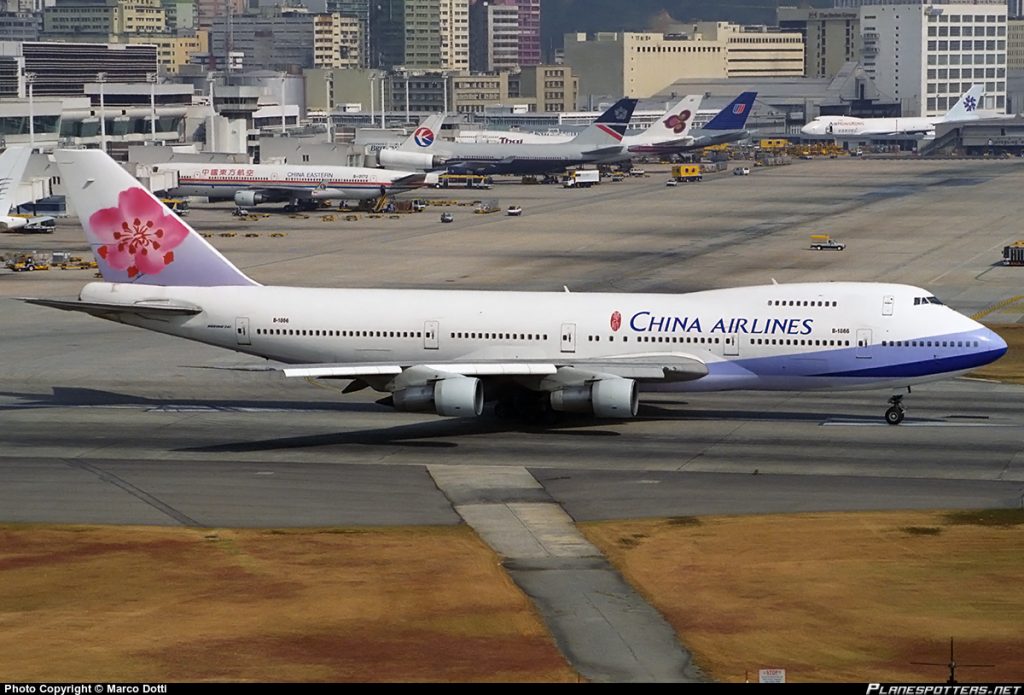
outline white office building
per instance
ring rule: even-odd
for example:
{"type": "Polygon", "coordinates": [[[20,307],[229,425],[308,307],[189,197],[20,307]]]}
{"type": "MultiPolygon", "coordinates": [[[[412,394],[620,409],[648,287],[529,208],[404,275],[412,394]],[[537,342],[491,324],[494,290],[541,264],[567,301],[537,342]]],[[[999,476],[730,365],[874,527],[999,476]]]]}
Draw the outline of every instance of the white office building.
{"type": "Polygon", "coordinates": [[[981,108],[1002,111],[1006,110],[1007,0],[863,0],[858,3],[863,67],[883,95],[902,104],[903,116],[936,116],[944,114],[973,83],[985,84],[986,96],[981,108]]]}

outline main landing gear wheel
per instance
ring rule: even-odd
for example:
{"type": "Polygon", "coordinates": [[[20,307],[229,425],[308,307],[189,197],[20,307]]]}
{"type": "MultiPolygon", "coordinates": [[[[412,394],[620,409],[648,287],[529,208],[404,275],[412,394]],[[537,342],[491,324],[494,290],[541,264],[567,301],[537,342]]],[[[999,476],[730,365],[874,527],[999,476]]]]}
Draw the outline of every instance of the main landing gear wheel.
{"type": "Polygon", "coordinates": [[[886,422],[890,425],[898,425],[904,420],[905,414],[905,410],[902,404],[903,394],[892,396],[889,400],[891,407],[886,410],[885,415],[886,422]]]}

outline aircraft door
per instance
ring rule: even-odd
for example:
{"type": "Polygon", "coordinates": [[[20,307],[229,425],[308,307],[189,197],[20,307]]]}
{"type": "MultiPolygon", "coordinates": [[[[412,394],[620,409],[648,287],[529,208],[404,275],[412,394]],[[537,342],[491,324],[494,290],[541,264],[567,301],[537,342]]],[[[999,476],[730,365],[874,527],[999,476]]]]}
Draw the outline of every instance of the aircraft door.
{"type": "Polygon", "coordinates": [[[425,321],[423,330],[424,344],[424,349],[435,350],[439,349],[439,321],[425,321]]]}
{"type": "Polygon", "coordinates": [[[237,344],[240,345],[251,345],[251,342],[249,328],[249,318],[237,317],[235,321],[236,336],[237,344]]]}
{"type": "Polygon", "coordinates": [[[870,359],[870,355],[868,352],[868,347],[870,346],[872,339],[872,329],[857,329],[856,334],[856,349],[855,356],[859,359],[870,359]]]}
{"type": "Polygon", "coordinates": [[[894,312],[894,295],[887,295],[883,297],[882,312],[883,316],[892,316],[894,312]]]}
{"type": "Polygon", "coordinates": [[[561,327],[561,352],[566,353],[576,353],[576,324],[572,323],[564,323],[561,327]]]}
{"type": "Polygon", "coordinates": [[[738,337],[735,333],[724,337],[724,350],[723,354],[726,356],[739,356],[739,350],[738,337]]]}

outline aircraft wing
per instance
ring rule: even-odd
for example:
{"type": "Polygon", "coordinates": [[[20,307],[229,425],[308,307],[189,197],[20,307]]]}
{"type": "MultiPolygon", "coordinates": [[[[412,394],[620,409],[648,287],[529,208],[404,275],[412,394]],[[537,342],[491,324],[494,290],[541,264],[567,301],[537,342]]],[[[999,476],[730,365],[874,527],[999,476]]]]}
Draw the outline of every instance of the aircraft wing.
{"type": "Polygon", "coordinates": [[[590,150],[584,150],[581,154],[588,156],[594,155],[598,156],[620,154],[623,150],[623,145],[615,145],[613,146],[603,147],[590,150]]]}
{"type": "Polygon", "coordinates": [[[145,318],[168,318],[174,316],[186,316],[199,314],[203,311],[200,307],[183,303],[177,303],[158,301],[141,302],[133,304],[127,304],[92,302],[86,302],[78,300],[63,300],[39,298],[17,298],[20,300],[32,304],[70,311],[78,311],[102,318],[115,319],[122,315],[136,315],[145,318]]]}
{"type": "Polygon", "coordinates": [[[684,381],[702,378],[708,373],[707,365],[697,356],[681,353],[640,353],[598,358],[576,358],[570,355],[556,361],[529,361],[484,360],[468,362],[437,362],[415,365],[402,365],[394,363],[345,363],[289,365],[280,368],[286,377],[348,379],[358,379],[374,376],[394,376],[396,381],[402,383],[402,387],[434,381],[456,375],[482,377],[509,376],[526,376],[541,377],[561,385],[591,381],[602,378],[617,377],[648,381],[684,381]]]}
{"type": "Polygon", "coordinates": [[[394,179],[391,183],[392,187],[399,188],[416,188],[425,185],[427,181],[428,174],[424,173],[417,173],[415,174],[411,174],[394,179]]]}

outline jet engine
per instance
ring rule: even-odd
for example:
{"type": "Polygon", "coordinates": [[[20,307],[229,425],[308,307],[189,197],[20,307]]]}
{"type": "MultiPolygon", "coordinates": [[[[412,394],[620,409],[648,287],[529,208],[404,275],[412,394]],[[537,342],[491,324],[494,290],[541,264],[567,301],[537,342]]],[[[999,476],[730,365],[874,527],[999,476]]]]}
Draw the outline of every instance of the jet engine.
{"type": "Polygon", "coordinates": [[[265,202],[269,202],[269,198],[265,193],[258,191],[244,191],[237,191],[234,196],[234,201],[236,205],[243,208],[258,205],[265,202]]]}
{"type": "Polygon", "coordinates": [[[432,411],[442,416],[459,417],[475,417],[481,414],[484,402],[482,385],[479,379],[459,376],[436,381],[432,384],[411,387],[393,392],[392,399],[394,407],[401,411],[428,412],[432,411]]]}
{"type": "Polygon", "coordinates": [[[638,409],[638,388],[635,380],[622,378],[605,378],[584,385],[567,387],[550,393],[550,403],[553,410],[561,412],[590,413],[601,418],[627,418],[636,416],[638,409]]]}
{"type": "Polygon", "coordinates": [[[425,170],[435,169],[443,166],[443,160],[439,157],[426,153],[411,152],[392,149],[383,149],[378,154],[378,160],[381,166],[403,169],[411,168],[425,170]]]}

